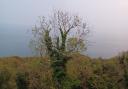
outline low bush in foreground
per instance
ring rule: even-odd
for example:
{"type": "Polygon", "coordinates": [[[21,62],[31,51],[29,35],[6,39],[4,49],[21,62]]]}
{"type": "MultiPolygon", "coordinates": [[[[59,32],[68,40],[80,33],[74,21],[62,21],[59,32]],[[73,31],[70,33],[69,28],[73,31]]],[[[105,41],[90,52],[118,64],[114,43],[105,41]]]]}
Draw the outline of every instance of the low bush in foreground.
{"type": "MultiPolygon", "coordinates": [[[[92,59],[88,57],[78,54],[76,54],[72,55],[72,59],[69,60],[66,66],[67,66],[66,72],[67,70],[67,75],[62,84],[63,84],[63,89],[128,89],[128,64],[128,56],[126,56],[127,54],[125,52],[125,57],[122,55],[108,59],[107,60],[99,58],[95,59],[92,59]]],[[[54,81],[52,78],[52,70],[50,66],[50,61],[48,58],[28,57],[24,58],[18,57],[14,56],[16,57],[12,57],[0,58],[0,89],[55,89],[55,86],[54,81]]]]}

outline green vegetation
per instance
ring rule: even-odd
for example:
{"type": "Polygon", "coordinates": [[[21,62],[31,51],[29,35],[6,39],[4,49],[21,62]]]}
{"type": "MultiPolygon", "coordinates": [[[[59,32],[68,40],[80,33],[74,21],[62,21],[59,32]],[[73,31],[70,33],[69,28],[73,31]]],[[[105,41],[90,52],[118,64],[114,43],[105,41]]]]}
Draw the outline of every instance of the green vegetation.
{"type": "Polygon", "coordinates": [[[79,16],[71,16],[66,12],[59,11],[55,11],[52,17],[48,19],[45,17],[40,18],[40,24],[35,26],[32,30],[34,38],[32,39],[31,43],[34,47],[35,50],[39,53],[39,57],[30,57],[22,58],[15,56],[14,57],[0,58],[0,89],[128,89],[128,52],[124,52],[119,55],[119,56],[111,58],[112,59],[106,59],[106,60],[101,58],[93,59],[88,57],[84,55],[81,55],[80,52],[85,50],[86,48],[86,43],[85,45],[86,40],[84,37],[86,36],[89,31],[86,29],[86,25],[79,16]],[[73,34],[70,33],[72,32],[73,34]]]}
{"type": "MultiPolygon", "coordinates": [[[[72,83],[73,83],[72,80],[69,79],[71,78],[68,78],[66,70],[67,69],[66,66],[67,62],[71,59],[70,53],[71,54],[75,52],[78,52],[85,48],[85,39],[83,38],[86,34],[88,32],[86,29],[85,24],[80,17],[76,15],[77,16],[70,16],[67,12],[59,11],[55,11],[50,19],[50,16],[48,19],[45,17],[40,18],[40,23],[37,27],[37,24],[32,30],[34,36],[33,40],[32,40],[38,49],[37,51],[39,52],[41,57],[42,57],[42,53],[46,52],[46,55],[48,55],[50,60],[50,67],[51,67],[53,72],[52,76],[56,89],[65,89],[65,81],[66,83],[66,84],[71,82],[72,83]],[[73,35],[72,37],[70,32],[77,33],[75,34],[71,34],[73,35]],[[64,79],[68,79],[68,81],[67,80],[64,79]],[[68,39],[68,43],[67,41],[68,39]],[[42,49],[43,47],[43,51],[42,49]]],[[[73,85],[68,88],[74,89],[80,86],[73,85]]]]}
{"type": "MultiPolygon", "coordinates": [[[[95,59],[92,59],[86,56],[75,53],[71,55],[73,57],[67,62],[66,67],[66,73],[67,77],[63,79],[62,86],[63,84],[63,89],[128,89],[128,75],[126,71],[128,71],[128,60],[127,62],[128,57],[128,53],[126,52],[119,55],[119,56],[108,59],[103,59],[99,58],[95,59]],[[125,53],[125,57],[123,57],[124,55],[125,53]],[[124,65],[125,63],[125,67],[124,65]]],[[[52,78],[53,70],[50,66],[50,61],[49,57],[44,58],[32,57],[20,58],[22,57],[7,57],[5,58],[0,58],[0,89],[56,89],[54,84],[54,80],[52,78]]]]}

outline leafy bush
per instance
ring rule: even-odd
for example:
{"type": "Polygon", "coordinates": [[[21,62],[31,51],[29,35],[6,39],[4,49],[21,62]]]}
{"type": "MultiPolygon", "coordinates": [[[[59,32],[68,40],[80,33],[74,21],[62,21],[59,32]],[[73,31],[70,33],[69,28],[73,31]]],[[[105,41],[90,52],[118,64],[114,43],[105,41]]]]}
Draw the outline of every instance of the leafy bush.
{"type": "Polygon", "coordinates": [[[29,88],[29,84],[28,80],[29,82],[28,77],[28,73],[26,72],[18,72],[16,76],[16,82],[18,89],[29,89],[28,86],[29,88]]]}
{"type": "Polygon", "coordinates": [[[77,79],[66,78],[63,82],[63,89],[83,89],[81,86],[81,81],[77,79]]]}
{"type": "MultiPolygon", "coordinates": [[[[106,60],[102,59],[97,59],[93,60],[90,58],[82,55],[76,54],[72,54],[72,59],[67,62],[66,69],[65,68],[66,73],[67,73],[65,78],[62,79],[62,88],[60,89],[128,89],[128,78],[127,67],[128,69],[127,60],[126,62],[127,58],[125,55],[125,59],[124,61],[124,57],[121,57],[120,63],[117,57],[106,60]]],[[[57,61],[52,61],[55,62],[55,63],[51,66],[55,67],[56,70],[54,72],[52,68],[51,70],[50,61],[48,58],[29,57],[25,58],[21,58],[21,60],[20,60],[16,58],[15,59],[11,57],[12,58],[7,57],[9,58],[0,58],[5,60],[0,60],[0,89],[56,89],[55,86],[55,82],[52,75],[54,74],[52,73],[57,71],[57,72],[56,74],[60,73],[58,71],[60,67],[58,68],[55,66],[61,64],[61,61],[56,62],[57,61]],[[15,64],[18,66],[17,67],[13,65],[15,64]]],[[[58,77],[59,77],[62,74],[59,74],[59,76],[57,75],[55,76],[58,77]]]]}
{"type": "Polygon", "coordinates": [[[0,73],[0,89],[9,89],[9,82],[11,74],[10,74],[8,70],[4,69],[6,70],[1,70],[0,73]]]}
{"type": "Polygon", "coordinates": [[[126,70],[124,74],[124,75],[125,87],[128,88],[128,72],[126,70]]]}
{"type": "Polygon", "coordinates": [[[87,80],[87,85],[88,89],[117,89],[117,87],[115,81],[112,80],[112,79],[107,76],[97,76],[95,75],[91,77],[87,80]]]}

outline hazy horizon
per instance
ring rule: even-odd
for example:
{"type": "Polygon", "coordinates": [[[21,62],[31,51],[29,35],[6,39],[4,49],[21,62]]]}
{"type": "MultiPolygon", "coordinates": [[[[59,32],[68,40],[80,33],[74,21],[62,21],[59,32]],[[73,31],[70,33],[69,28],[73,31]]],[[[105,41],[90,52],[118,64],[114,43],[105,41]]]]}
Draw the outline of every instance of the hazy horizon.
{"type": "Polygon", "coordinates": [[[66,11],[67,11],[72,14],[78,14],[86,21],[91,32],[88,38],[89,42],[88,50],[87,50],[86,54],[93,57],[111,57],[117,55],[119,52],[128,50],[128,1],[126,0],[62,0],[19,0],[10,0],[12,1],[6,0],[1,0],[0,3],[1,8],[0,9],[0,41],[1,39],[0,46],[0,56],[9,56],[11,55],[26,56],[31,54],[30,50],[28,46],[30,36],[27,35],[27,29],[31,29],[33,25],[38,23],[38,16],[45,16],[50,15],[54,9],[60,9],[66,11]]]}

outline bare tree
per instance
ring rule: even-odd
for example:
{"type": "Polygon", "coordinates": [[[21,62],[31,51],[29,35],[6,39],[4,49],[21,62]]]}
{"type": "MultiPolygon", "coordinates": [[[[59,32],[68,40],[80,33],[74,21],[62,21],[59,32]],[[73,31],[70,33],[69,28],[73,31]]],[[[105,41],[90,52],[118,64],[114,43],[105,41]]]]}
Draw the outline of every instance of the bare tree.
{"type": "Polygon", "coordinates": [[[57,89],[63,89],[62,86],[62,82],[66,75],[66,66],[67,60],[70,58],[67,56],[67,52],[68,53],[76,51],[81,50],[86,46],[85,43],[85,37],[89,31],[86,29],[86,25],[78,15],[71,15],[67,12],[59,11],[54,11],[53,15],[52,16],[48,18],[44,17],[40,17],[39,25],[35,25],[34,29],[32,30],[34,37],[33,42],[35,43],[35,47],[42,57],[42,53],[49,55],[51,61],[51,65],[53,69],[53,79],[55,80],[55,84],[57,89]]]}
{"type": "Polygon", "coordinates": [[[49,17],[49,19],[43,16],[44,17],[40,17],[39,21],[39,25],[35,25],[33,29],[32,30],[34,38],[32,39],[31,44],[33,44],[35,49],[41,55],[39,56],[43,56],[43,54],[47,54],[48,51],[46,46],[45,43],[44,36],[46,31],[49,31],[49,34],[51,38],[52,42],[52,47],[55,49],[63,51],[68,51],[72,52],[76,51],[80,51],[86,48],[86,38],[85,38],[89,31],[88,29],[87,31],[86,23],[83,22],[81,18],[77,15],[71,15],[67,12],[59,11],[54,11],[52,15],[52,16],[49,17]]]}

